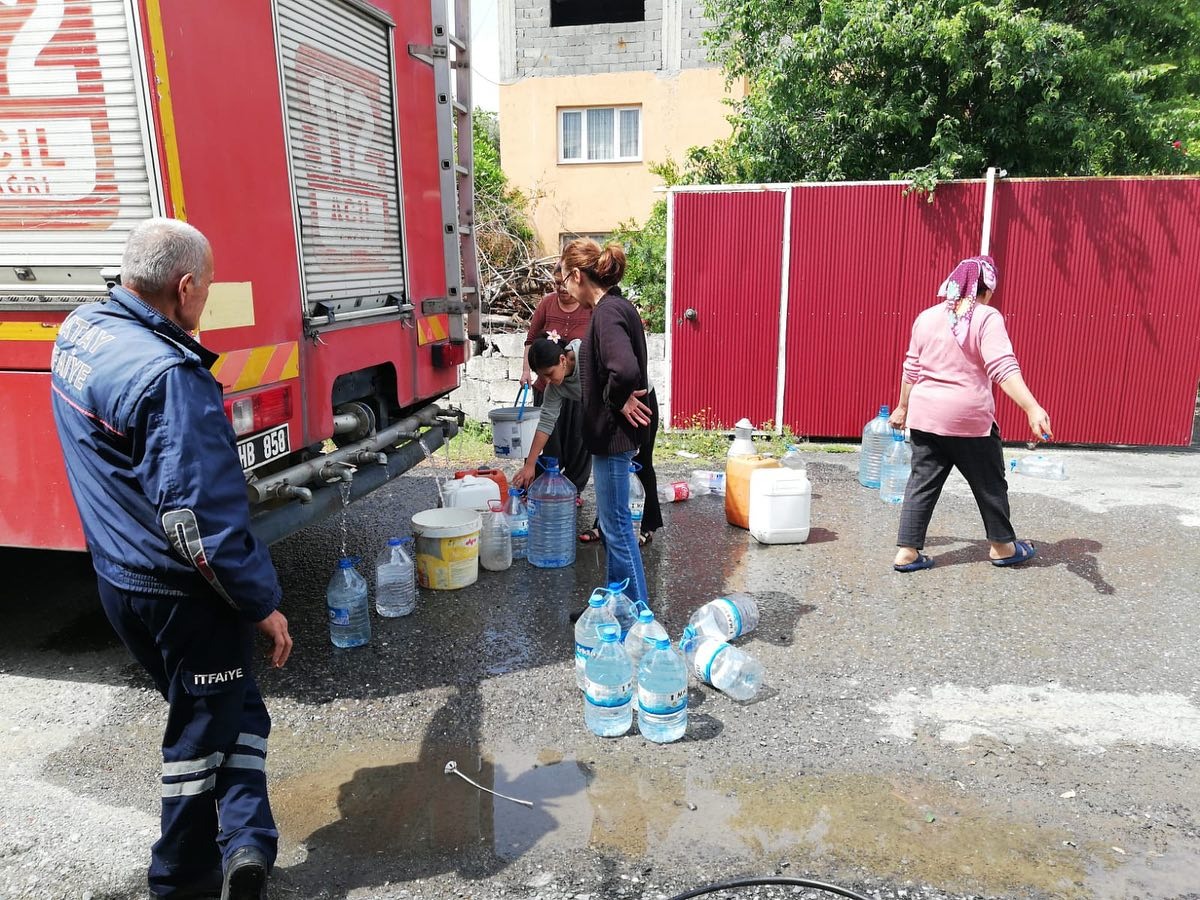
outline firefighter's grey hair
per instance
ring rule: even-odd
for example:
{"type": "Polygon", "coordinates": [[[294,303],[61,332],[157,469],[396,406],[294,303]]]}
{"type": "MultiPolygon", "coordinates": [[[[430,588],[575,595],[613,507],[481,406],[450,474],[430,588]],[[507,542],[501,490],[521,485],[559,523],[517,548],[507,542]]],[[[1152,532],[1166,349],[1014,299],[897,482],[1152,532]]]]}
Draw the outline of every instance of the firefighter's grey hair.
{"type": "Polygon", "coordinates": [[[199,230],[182,221],[164,218],[150,218],[135,227],[127,240],[122,259],[121,283],[136,291],[152,295],[157,295],[175,286],[184,275],[191,273],[197,279],[202,278],[210,243],[199,230]]]}

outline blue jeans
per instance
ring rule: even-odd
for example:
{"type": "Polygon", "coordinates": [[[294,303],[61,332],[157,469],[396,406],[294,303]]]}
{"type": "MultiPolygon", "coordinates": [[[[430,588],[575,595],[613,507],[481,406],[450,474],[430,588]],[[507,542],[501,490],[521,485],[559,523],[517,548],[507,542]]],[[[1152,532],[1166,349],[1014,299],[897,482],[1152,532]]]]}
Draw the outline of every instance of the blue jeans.
{"type": "Polygon", "coordinates": [[[634,534],[629,505],[629,469],[635,451],[608,456],[594,456],[592,477],[596,492],[598,517],[606,548],[607,576],[609,583],[629,580],[628,595],[635,601],[649,602],[648,592],[640,550],[634,534]]]}

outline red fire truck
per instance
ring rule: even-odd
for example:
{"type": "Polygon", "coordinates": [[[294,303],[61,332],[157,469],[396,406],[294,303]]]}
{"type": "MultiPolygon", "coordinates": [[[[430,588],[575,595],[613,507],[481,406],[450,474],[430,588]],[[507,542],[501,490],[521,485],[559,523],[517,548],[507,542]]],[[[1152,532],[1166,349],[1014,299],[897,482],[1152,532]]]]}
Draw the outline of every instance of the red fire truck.
{"type": "Polygon", "coordinates": [[[10,460],[0,471],[0,545],[71,550],[84,547],[50,413],[49,364],[56,329],[74,306],[100,298],[117,279],[124,241],[132,226],[154,214],[186,219],[211,239],[217,268],[199,339],[220,356],[212,371],[223,385],[260,536],[274,541],[342,505],[338,483],[350,482],[353,500],[411,468],[452,434],[458,421],[434,402],[456,387],[470,337],[478,333],[478,286],[471,204],[472,190],[467,0],[458,0],[453,22],[443,0],[0,0],[0,433],[10,460]]]}

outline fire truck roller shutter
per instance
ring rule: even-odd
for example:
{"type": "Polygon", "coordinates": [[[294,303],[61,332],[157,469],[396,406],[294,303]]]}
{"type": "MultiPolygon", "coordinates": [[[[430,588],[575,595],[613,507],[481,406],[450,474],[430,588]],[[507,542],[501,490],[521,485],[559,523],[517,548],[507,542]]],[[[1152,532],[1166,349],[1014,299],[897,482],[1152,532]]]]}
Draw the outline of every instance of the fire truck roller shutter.
{"type": "Polygon", "coordinates": [[[278,0],[277,23],[290,165],[304,284],[305,315],[356,312],[387,307],[389,294],[402,295],[405,285],[398,154],[394,116],[394,70],[391,47],[391,24],[346,0],[278,0]]]}
{"type": "Polygon", "coordinates": [[[71,294],[70,303],[95,298],[78,295],[81,290],[105,291],[100,269],[117,267],[130,229],[160,210],[158,176],[149,163],[152,155],[141,58],[131,4],[124,0],[85,0],[67,5],[47,0],[27,0],[8,10],[3,20],[4,40],[0,40],[0,79],[7,83],[6,113],[0,127],[0,212],[0,305],[23,302],[18,295],[71,294]],[[13,270],[27,267],[33,271],[21,277],[13,270]]]}

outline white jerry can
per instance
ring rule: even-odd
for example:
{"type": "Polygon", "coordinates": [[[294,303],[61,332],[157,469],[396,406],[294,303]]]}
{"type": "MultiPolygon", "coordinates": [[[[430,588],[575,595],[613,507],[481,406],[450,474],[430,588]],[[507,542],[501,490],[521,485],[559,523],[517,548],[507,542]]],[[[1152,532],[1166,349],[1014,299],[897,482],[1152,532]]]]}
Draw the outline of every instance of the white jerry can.
{"type": "Polygon", "coordinates": [[[759,468],[750,474],[749,529],[754,538],[761,543],[770,544],[803,543],[807,540],[810,532],[811,499],[812,488],[804,469],[778,468],[759,468]]]}

